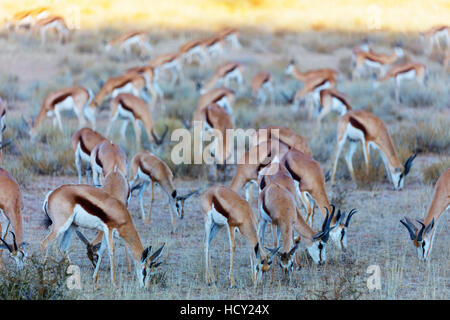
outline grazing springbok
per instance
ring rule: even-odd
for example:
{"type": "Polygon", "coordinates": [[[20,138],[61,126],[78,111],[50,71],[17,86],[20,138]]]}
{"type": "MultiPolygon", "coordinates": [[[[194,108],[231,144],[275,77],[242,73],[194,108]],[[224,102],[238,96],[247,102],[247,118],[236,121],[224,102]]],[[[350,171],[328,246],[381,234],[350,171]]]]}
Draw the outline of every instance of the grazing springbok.
{"type": "MultiPolygon", "coordinates": [[[[327,215],[327,209],[331,210],[332,205],[330,205],[326,191],[325,182],[325,177],[319,163],[309,156],[300,151],[292,148],[282,159],[281,163],[291,175],[295,185],[296,195],[301,201],[307,212],[306,223],[311,217],[310,224],[312,227],[316,205],[324,217],[327,215]]],[[[337,221],[345,219],[346,213],[339,210],[337,214],[331,219],[331,226],[334,229],[329,233],[333,241],[343,252],[347,247],[347,231],[350,221],[356,210],[351,210],[348,215],[344,224],[337,221]]]]}
{"type": "Polygon", "coordinates": [[[90,163],[92,171],[93,179],[93,183],[96,187],[102,185],[100,180],[108,175],[111,171],[119,170],[127,178],[127,158],[125,152],[118,145],[113,143],[109,141],[103,141],[94,147],[91,152],[90,159],[90,163]]]}
{"type": "MultiPolygon", "coordinates": [[[[14,260],[18,268],[22,268],[26,255],[25,251],[22,249],[28,244],[23,242],[22,212],[24,205],[21,191],[17,182],[6,170],[0,168],[0,239],[4,245],[0,245],[0,249],[7,249],[14,260]],[[8,232],[10,225],[14,231],[10,231],[13,238],[13,244],[8,244],[5,240],[8,234],[8,232]],[[6,228],[2,234],[2,227],[7,223],[6,228]]],[[[2,250],[0,250],[0,267],[3,268],[2,257],[2,250]]]]}
{"type": "Polygon", "coordinates": [[[150,276],[161,263],[156,261],[161,256],[164,245],[151,254],[151,247],[144,248],[135,227],[131,216],[124,203],[112,196],[106,191],[96,187],[87,185],[69,185],[60,186],[48,194],[42,207],[46,215],[45,225],[51,228],[50,232],[41,244],[42,254],[46,262],[48,247],[58,236],[61,236],[59,245],[62,252],[67,253],[73,233],[78,227],[92,229],[103,232],[103,238],[98,253],[98,259],[93,276],[94,285],[96,286],[103,253],[107,246],[109,252],[111,281],[117,287],[114,264],[114,233],[126,242],[132,254],[140,287],[148,287],[150,282],[150,276]]]}
{"type": "Polygon", "coordinates": [[[239,36],[239,30],[235,28],[226,28],[221,30],[216,34],[219,39],[225,44],[227,43],[231,43],[231,44],[234,49],[238,49],[241,48],[241,45],[238,38],[239,36]]]}
{"type": "Polygon", "coordinates": [[[251,84],[252,90],[252,94],[255,102],[259,103],[259,104],[264,106],[267,98],[266,89],[269,94],[271,106],[275,105],[274,104],[274,100],[275,96],[274,88],[272,82],[272,77],[270,73],[263,71],[259,71],[253,78],[251,84]]]}
{"type": "Polygon", "coordinates": [[[44,7],[40,7],[34,9],[17,12],[17,13],[13,15],[12,19],[6,22],[5,27],[8,29],[15,30],[20,28],[31,29],[35,22],[40,19],[47,17],[49,14],[48,8],[44,7]]]}
{"type": "Polygon", "coordinates": [[[355,181],[352,159],[359,142],[362,144],[364,157],[366,165],[366,170],[368,173],[370,158],[370,146],[379,150],[386,169],[387,175],[393,185],[395,190],[402,190],[404,183],[404,178],[408,175],[413,161],[416,155],[413,155],[408,158],[404,165],[401,164],[397,157],[390,135],[384,122],[373,114],[365,110],[352,110],[340,117],[337,129],[337,149],[333,167],[331,180],[333,185],[334,183],[336,170],[340,154],[344,145],[348,142],[349,146],[345,158],[351,177],[355,181]]]}
{"type": "Polygon", "coordinates": [[[295,60],[291,60],[287,66],[285,70],[285,75],[290,75],[297,79],[298,81],[303,82],[308,82],[315,78],[324,78],[322,77],[338,79],[338,73],[333,69],[329,68],[325,68],[310,70],[305,72],[301,72],[296,65],[295,60]]]}
{"type": "Polygon", "coordinates": [[[106,51],[110,51],[112,47],[117,47],[121,50],[125,51],[126,55],[130,55],[132,46],[134,45],[144,49],[149,53],[152,49],[151,45],[149,44],[149,40],[148,36],[145,32],[141,31],[132,31],[123,34],[116,38],[110,41],[105,47],[106,51]]]}
{"type": "Polygon", "coordinates": [[[231,80],[235,80],[239,89],[243,84],[243,78],[242,73],[243,69],[243,65],[237,62],[227,62],[217,67],[213,75],[209,81],[203,86],[200,84],[197,85],[200,86],[200,93],[203,94],[209,91],[217,86],[223,85],[228,88],[231,80]]]}
{"type": "Polygon", "coordinates": [[[447,169],[440,177],[437,181],[434,189],[433,198],[425,218],[424,220],[417,220],[421,226],[420,230],[406,217],[399,221],[405,226],[409,232],[410,237],[417,250],[417,254],[418,258],[427,261],[430,256],[436,231],[440,216],[450,208],[450,169],[447,169]]]}
{"type": "MultiPolygon", "coordinates": [[[[289,175],[285,176],[285,171],[278,169],[274,176],[269,179],[264,179],[264,185],[259,195],[258,203],[258,207],[261,217],[259,225],[259,234],[261,238],[261,245],[264,245],[264,237],[267,223],[270,223],[277,228],[277,244],[282,236],[283,240],[282,248],[280,251],[280,264],[286,275],[291,276],[291,272],[293,265],[292,257],[299,245],[300,239],[297,238],[293,246],[293,230],[304,239],[308,253],[316,264],[321,264],[326,261],[325,249],[331,229],[330,225],[334,212],[327,214],[320,232],[316,233],[306,223],[298,212],[297,203],[295,198],[295,194],[292,193],[295,188],[292,179],[289,175]],[[288,188],[286,184],[291,185],[288,188]]],[[[269,251],[278,251],[277,248],[269,251]]]]}
{"type": "Polygon", "coordinates": [[[361,77],[361,74],[366,70],[378,70],[378,74],[381,76],[384,76],[387,67],[395,62],[400,58],[404,57],[404,53],[402,48],[398,43],[394,49],[394,53],[390,54],[386,54],[376,53],[372,51],[366,51],[360,50],[356,51],[352,58],[353,67],[352,76],[353,79],[361,77]]]}
{"type": "Polygon", "coordinates": [[[395,95],[396,103],[399,104],[401,100],[400,93],[400,86],[403,81],[408,80],[415,80],[422,85],[426,85],[427,78],[428,74],[428,69],[424,64],[420,63],[412,62],[407,62],[409,63],[399,64],[394,66],[382,77],[374,83],[374,87],[378,87],[379,83],[388,80],[393,80],[395,83],[395,95]]]}
{"type": "Polygon", "coordinates": [[[189,41],[184,44],[180,47],[178,51],[184,62],[189,64],[193,63],[195,57],[197,62],[201,65],[203,63],[210,64],[210,60],[208,55],[207,55],[203,46],[202,45],[202,39],[195,39],[190,41],[189,41]]]}
{"type": "Polygon", "coordinates": [[[32,125],[30,130],[30,134],[33,138],[35,136],[39,127],[45,119],[46,117],[53,118],[53,124],[56,126],[63,132],[63,126],[61,118],[61,112],[65,110],[72,110],[78,119],[79,127],[85,126],[87,118],[94,127],[95,125],[95,114],[90,111],[89,104],[93,99],[93,95],[91,91],[82,87],[69,87],[61,89],[52,92],[44,99],[39,113],[34,121],[32,121],[32,125]]]}
{"type": "Polygon", "coordinates": [[[95,96],[90,104],[90,113],[95,114],[95,109],[100,106],[105,99],[110,96],[115,97],[121,93],[130,93],[138,97],[142,97],[145,101],[149,101],[149,97],[145,93],[146,80],[144,76],[136,72],[127,72],[122,75],[117,77],[113,77],[109,78],[105,84],[101,88],[95,96]]]}
{"type": "Polygon", "coordinates": [[[177,230],[176,229],[175,215],[182,219],[184,216],[184,202],[190,197],[197,193],[197,191],[195,191],[185,195],[179,195],[174,185],[172,172],[165,162],[164,162],[155,155],[147,151],[138,152],[132,159],[129,172],[132,179],[132,190],[139,190],[138,196],[142,219],[147,225],[150,225],[151,216],[154,199],[155,184],[160,186],[166,195],[170,208],[173,231],[177,230]],[[143,195],[150,183],[152,188],[152,194],[149,212],[146,218],[145,215],[143,201],[143,195]],[[136,183],[140,180],[140,184],[136,183]]]}
{"type": "Polygon", "coordinates": [[[320,107],[318,116],[316,122],[316,127],[320,126],[322,119],[328,114],[332,111],[338,112],[341,116],[347,112],[352,109],[349,100],[347,96],[337,90],[333,89],[324,89],[320,91],[320,107]]]}
{"type": "Polygon", "coordinates": [[[107,132],[107,136],[110,133],[113,123],[118,120],[122,120],[121,134],[123,140],[127,140],[126,135],[126,130],[129,123],[131,122],[135,132],[137,148],[141,148],[141,126],[143,127],[150,141],[159,145],[161,145],[168,130],[167,125],[165,131],[162,136],[162,138],[158,138],[154,132],[153,121],[148,107],[145,101],[129,93],[121,93],[111,100],[110,107],[110,117],[107,132]]]}
{"type": "Polygon", "coordinates": [[[233,273],[233,267],[235,247],[235,229],[237,228],[242,236],[245,238],[251,249],[250,259],[251,265],[251,276],[255,287],[261,281],[263,274],[267,272],[271,267],[273,255],[277,253],[275,251],[267,257],[263,251],[258,238],[257,227],[258,223],[250,205],[235,192],[227,187],[221,186],[213,186],[206,190],[201,196],[201,206],[204,219],[205,231],[205,277],[208,285],[216,281],[211,263],[210,248],[211,243],[217,232],[221,228],[225,226],[228,232],[230,247],[230,265],[229,276],[232,288],[236,286],[233,273]]]}
{"type": "Polygon", "coordinates": [[[82,128],[73,134],[72,139],[71,137],[72,146],[75,156],[75,163],[77,171],[78,177],[78,183],[82,184],[81,183],[82,175],[82,163],[84,162],[86,165],[86,174],[89,182],[90,170],[91,172],[90,159],[91,153],[95,146],[105,141],[109,141],[99,133],[89,128],[82,128]]]}
{"type": "Polygon", "coordinates": [[[215,103],[223,107],[227,112],[230,116],[232,113],[232,107],[234,103],[235,99],[235,92],[226,88],[218,88],[210,91],[200,96],[197,105],[196,109],[194,112],[192,121],[201,121],[201,115],[204,108],[213,103],[215,103]]]}
{"type": "Polygon", "coordinates": [[[428,46],[426,50],[427,54],[431,53],[433,49],[435,44],[437,45],[440,50],[442,50],[443,49],[442,42],[444,42],[448,49],[450,45],[450,26],[446,25],[438,25],[440,26],[436,26],[421,34],[421,38],[425,43],[428,42],[428,46]]]}
{"type": "Polygon", "coordinates": [[[182,72],[182,61],[181,56],[179,52],[171,52],[169,53],[162,54],[153,59],[148,62],[148,65],[154,68],[157,78],[161,71],[169,71],[171,74],[171,85],[175,84],[180,80],[182,72]]]}
{"type": "Polygon", "coordinates": [[[58,36],[58,40],[63,43],[67,41],[68,39],[69,30],[65,21],[63,17],[59,16],[47,16],[47,17],[37,20],[32,27],[31,32],[33,34],[40,33],[41,43],[46,43],[46,35],[48,31],[53,29],[57,32],[58,36]]]}
{"type": "Polygon", "coordinates": [[[164,107],[163,97],[164,98],[163,92],[157,81],[157,74],[153,66],[146,65],[129,69],[125,72],[137,73],[140,74],[145,78],[146,82],[146,89],[150,92],[152,99],[151,109],[153,109],[159,98],[162,102],[164,107]]]}

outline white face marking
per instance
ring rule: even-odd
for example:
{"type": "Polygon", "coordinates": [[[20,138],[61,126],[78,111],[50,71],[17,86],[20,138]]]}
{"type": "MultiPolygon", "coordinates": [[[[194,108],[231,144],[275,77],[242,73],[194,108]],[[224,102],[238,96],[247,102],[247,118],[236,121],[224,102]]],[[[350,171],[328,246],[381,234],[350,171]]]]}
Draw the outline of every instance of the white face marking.
{"type": "Polygon", "coordinates": [[[307,250],[309,254],[313,260],[315,264],[323,263],[326,259],[325,248],[325,244],[320,240],[316,241],[314,241],[311,246],[307,247],[307,250]],[[322,247],[322,249],[319,248],[322,247]]]}

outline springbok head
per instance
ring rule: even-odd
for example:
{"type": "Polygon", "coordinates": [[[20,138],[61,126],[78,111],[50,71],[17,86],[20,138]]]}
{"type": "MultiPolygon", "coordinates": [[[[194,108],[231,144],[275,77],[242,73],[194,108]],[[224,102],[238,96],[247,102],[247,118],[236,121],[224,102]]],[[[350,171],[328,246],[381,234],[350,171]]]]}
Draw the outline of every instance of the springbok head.
{"type": "MultiPolygon", "coordinates": [[[[352,217],[357,211],[356,209],[352,209],[348,214],[344,211],[338,210],[338,213],[336,215],[336,220],[335,227],[330,233],[331,238],[336,245],[344,252],[347,248],[347,230],[350,223],[352,217]]],[[[333,211],[335,210],[334,205],[330,205],[333,207],[333,211]]]]}
{"type": "Polygon", "coordinates": [[[427,226],[420,220],[416,221],[422,226],[419,230],[411,220],[406,217],[399,221],[406,227],[409,233],[410,237],[412,241],[417,250],[417,254],[418,258],[424,261],[428,259],[431,252],[434,238],[434,228],[435,224],[434,217],[432,220],[427,226]]]}
{"type": "Polygon", "coordinates": [[[315,263],[319,265],[326,261],[326,244],[329,238],[330,231],[336,226],[330,227],[331,221],[334,215],[334,210],[330,215],[328,208],[326,208],[327,213],[322,226],[322,230],[314,235],[311,240],[312,240],[311,245],[307,246],[307,250],[309,254],[315,263]]]}
{"type": "Polygon", "coordinates": [[[150,284],[151,275],[155,274],[155,269],[160,266],[162,262],[157,262],[163,252],[165,244],[163,245],[152,254],[151,255],[152,246],[147,247],[142,253],[139,268],[137,268],[138,278],[139,284],[141,288],[148,288],[150,284]]]}
{"type": "MultiPolygon", "coordinates": [[[[291,279],[291,275],[294,267],[293,257],[299,246],[300,242],[300,236],[298,236],[295,240],[295,242],[292,248],[287,252],[280,252],[277,250],[276,254],[280,259],[279,263],[284,273],[285,278],[287,279],[291,279]]],[[[273,250],[266,248],[266,249],[273,252],[273,250]]]]}
{"type": "Polygon", "coordinates": [[[280,247],[273,249],[265,248],[269,250],[268,256],[261,252],[260,246],[258,242],[254,248],[254,260],[255,261],[251,260],[252,266],[252,278],[254,282],[254,286],[256,286],[260,283],[262,279],[264,274],[269,271],[272,265],[273,258],[279,251],[280,247]]]}
{"type": "Polygon", "coordinates": [[[27,255],[23,249],[28,244],[24,242],[21,243],[20,246],[17,245],[15,233],[11,231],[9,232],[12,234],[13,240],[13,244],[11,245],[7,243],[4,239],[0,237],[0,241],[4,242],[3,243],[0,247],[1,248],[7,249],[12,257],[16,263],[17,267],[20,269],[22,268],[24,263],[27,256],[27,255]]]}
{"type": "Polygon", "coordinates": [[[184,219],[184,204],[186,200],[195,195],[199,194],[200,189],[198,189],[181,196],[178,196],[176,190],[173,191],[172,195],[171,195],[174,201],[174,209],[180,219],[184,219]]]}
{"type": "Polygon", "coordinates": [[[79,230],[76,230],[76,233],[80,239],[86,246],[88,259],[90,260],[95,269],[99,258],[98,253],[97,253],[100,248],[101,244],[101,242],[93,246],[79,230]]]}
{"type": "Polygon", "coordinates": [[[395,190],[402,190],[402,189],[404,185],[404,179],[408,174],[409,173],[414,159],[416,158],[417,154],[412,154],[406,161],[403,167],[404,168],[399,167],[395,168],[391,174],[392,178],[392,182],[394,186],[395,190]]]}

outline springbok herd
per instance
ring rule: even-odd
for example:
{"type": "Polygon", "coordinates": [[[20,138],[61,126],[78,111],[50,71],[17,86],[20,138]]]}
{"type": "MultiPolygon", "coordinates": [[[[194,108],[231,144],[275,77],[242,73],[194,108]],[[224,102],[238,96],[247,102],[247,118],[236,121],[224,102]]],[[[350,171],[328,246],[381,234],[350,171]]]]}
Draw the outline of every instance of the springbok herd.
{"type": "MultiPolygon", "coordinates": [[[[132,192],[137,191],[142,221],[150,225],[155,186],[159,185],[166,194],[170,209],[173,232],[177,232],[176,219],[184,217],[184,203],[189,197],[199,194],[205,229],[205,277],[208,284],[216,281],[210,259],[210,244],[219,229],[225,226],[228,233],[231,249],[229,278],[232,286],[236,285],[233,275],[236,228],[249,244],[252,280],[256,286],[271,268],[273,259],[278,261],[285,277],[290,280],[295,264],[300,265],[296,252],[302,241],[314,263],[321,264],[326,260],[325,250],[330,237],[337,250],[346,250],[348,227],[356,209],[346,212],[332,205],[327,197],[325,176],[320,165],[313,157],[307,141],[290,128],[268,124],[256,131],[257,144],[251,145],[238,165],[230,186],[215,185],[183,195],[178,192],[169,166],[154,154],[141,148],[140,136],[143,128],[154,148],[164,143],[168,127],[160,137],[154,132],[151,111],[157,104],[164,110],[164,93],[159,83],[159,75],[164,72],[171,77],[173,86],[183,80],[183,66],[195,62],[212,68],[217,57],[223,57],[231,50],[243,50],[237,29],[227,28],[204,39],[188,41],[176,51],[156,56],[145,65],[130,69],[106,82],[96,94],[87,88],[76,86],[56,90],[45,98],[30,130],[30,136],[33,140],[47,117],[53,118],[54,125],[63,130],[62,110],[73,110],[81,128],[73,134],[71,141],[79,183],[63,185],[46,194],[42,207],[49,233],[40,244],[44,260],[50,244],[58,237],[60,250],[66,255],[74,232],[87,247],[87,255],[95,269],[93,279],[97,282],[103,251],[108,248],[112,283],[117,286],[114,268],[114,237],[122,238],[131,252],[140,286],[147,287],[164,251],[164,244],[152,252],[152,246],[144,247],[134,224],[140,219],[131,215],[127,208],[132,192]],[[107,138],[116,119],[122,121],[122,137],[127,141],[126,130],[129,123],[133,123],[137,148],[141,150],[129,162],[124,150],[107,138]],[[110,99],[110,118],[104,135],[96,131],[96,113],[106,99],[110,99]],[[150,211],[146,214],[142,197],[149,184],[153,185],[150,211]],[[251,185],[258,188],[258,212],[253,212],[251,205],[251,185]],[[316,206],[324,218],[320,230],[313,230],[313,220],[316,206]],[[265,237],[267,224],[271,224],[274,244],[266,248],[265,237]],[[97,230],[97,237],[91,242],[80,231],[84,228],[97,230]],[[81,184],[83,167],[91,184],[81,184]],[[245,161],[255,156],[257,163],[245,161]],[[245,199],[237,193],[245,189],[245,199]],[[305,218],[300,211],[302,206],[306,212],[305,218]]],[[[334,69],[326,68],[301,72],[292,59],[284,71],[304,85],[291,99],[292,108],[286,112],[298,113],[301,107],[307,108],[310,121],[315,118],[317,128],[321,127],[321,120],[333,110],[340,114],[337,126],[336,152],[330,178],[333,185],[341,152],[347,143],[345,161],[351,175],[355,180],[352,158],[357,147],[361,143],[367,171],[370,164],[370,147],[379,150],[387,175],[395,190],[402,190],[416,154],[411,155],[404,164],[399,161],[388,128],[380,118],[363,109],[353,110],[348,97],[337,89],[339,76],[334,69]]],[[[244,81],[242,63],[228,62],[217,66],[210,80],[206,84],[196,83],[201,94],[192,120],[202,122],[202,133],[213,130],[225,134],[226,129],[233,129],[233,107],[236,93],[228,87],[233,80],[240,88],[244,81]]],[[[407,80],[415,80],[423,86],[427,86],[428,70],[424,64],[413,62],[394,64],[404,55],[401,43],[397,44],[392,54],[375,53],[366,41],[353,49],[352,61],[353,77],[371,77],[374,85],[389,80],[395,81],[395,97],[398,105],[401,98],[401,84],[407,80]]],[[[16,181],[7,171],[0,169],[0,208],[7,223],[2,234],[2,248],[7,249],[19,268],[26,262],[25,246],[21,213],[23,206],[22,194],[16,181]],[[12,243],[7,243],[8,230],[12,237],[12,243]]],[[[400,221],[406,228],[420,259],[429,260],[437,224],[442,213],[450,207],[450,168],[436,182],[433,198],[425,218],[414,221],[406,217],[400,221]]],[[[16,14],[7,26],[10,31],[23,28],[40,33],[44,42],[47,31],[55,28],[64,39],[69,33],[63,18],[49,15],[47,11],[38,9],[16,14]]],[[[274,105],[274,79],[268,71],[260,71],[250,80],[254,102],[262,108],[268,100],[274,105]]],[[[107,43],[105,50],[122,50],[128,55],[134,45],[152,52],[146,32],[129,32],[107,43]]],[[[440,26],[423,33],[424,40],[430,45],[450,47],[450,26],[440,26]]],[[[221,155],[211,167],[215,174],[229,164],[231,151],[225,138],[221,155]]],[[[7,125],[5,101],[0,101],[0,132],[4,131],[7,125]]],[[[4,147],[0,134],[0,147],[4,147]]]]}

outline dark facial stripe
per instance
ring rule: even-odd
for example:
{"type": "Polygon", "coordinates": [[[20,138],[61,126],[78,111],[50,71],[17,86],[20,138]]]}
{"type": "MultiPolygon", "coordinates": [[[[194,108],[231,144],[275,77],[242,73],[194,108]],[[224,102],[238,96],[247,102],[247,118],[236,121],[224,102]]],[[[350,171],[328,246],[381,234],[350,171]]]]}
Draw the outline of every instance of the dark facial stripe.
{"type": "Polygon", "coordinates": [[[108,223],[110,220],[107,215],[103,210],[103,209],[98,206],[87,199],[83,197],[79,196],[75,196],[74,198],[75,202],[81,206],[85,211],[101,219],[104,223],[108,223]]]}
{"type": "Polygon", "coordinates": [[[349,120],[350,123],[353,127],[362,131],[365,137],[367,137],[367,131],[363,124],[359,122],[359,121],[352,117],[350,117],[349,120]]]}
{"type": "Polygon", "coordinates": [[[213,204],[215,209],[226,218],[228,219],[229,218],[229,214],[228,213],[220,203],[218,199],[214,196],[213,195],[212,200],[213,204]]]}

